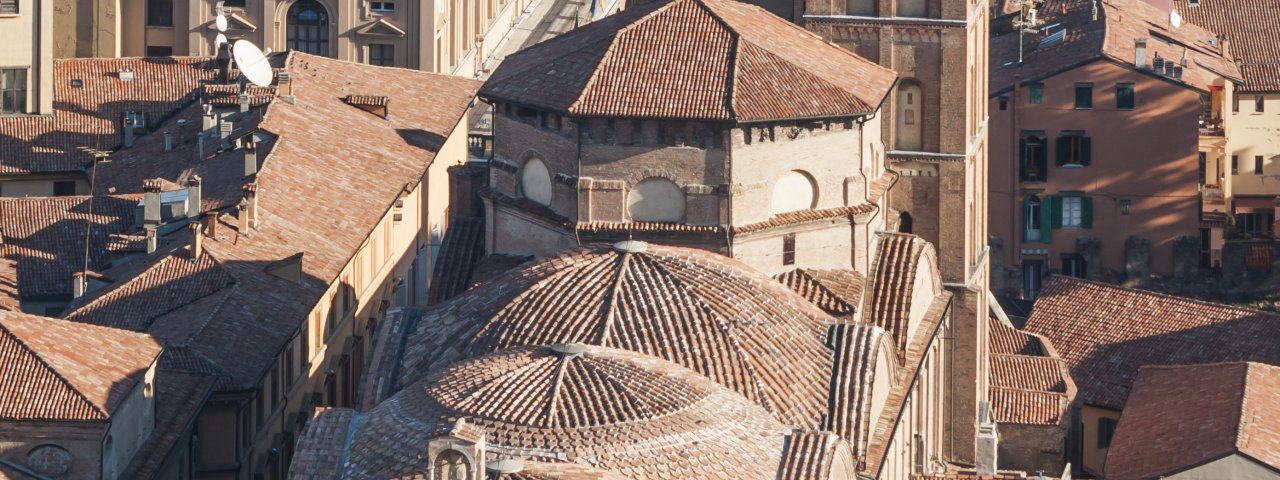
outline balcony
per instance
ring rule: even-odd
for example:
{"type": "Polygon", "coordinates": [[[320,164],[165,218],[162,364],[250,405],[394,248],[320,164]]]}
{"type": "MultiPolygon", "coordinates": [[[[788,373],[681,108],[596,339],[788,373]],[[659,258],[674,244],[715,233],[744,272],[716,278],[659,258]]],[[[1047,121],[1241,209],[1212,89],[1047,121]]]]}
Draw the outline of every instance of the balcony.
{"type": "Polygon", "coordinates": [[[1201,194],[1204,205],[1225,205],[1225,195],[1223,190],[1219,185],[1207,184],[1201,187],[1201,194]]]}
{"type": "Polygon", "coordinates": [[[1223,125],[1223,120],[1220,118],[1213,118],[1208,115],[1202,114],[1199,118],[1199,135],[1202,136],[1221,137],[1225,135],[1225,131],[1223,125]]]}
{"type": "Polygon", "coordinates": [[[493,150],[493,135],[485,133],[473,132],[468,135],[468,144],[469,156],[473,159],[488,159],[492,158],[493,150]]]}

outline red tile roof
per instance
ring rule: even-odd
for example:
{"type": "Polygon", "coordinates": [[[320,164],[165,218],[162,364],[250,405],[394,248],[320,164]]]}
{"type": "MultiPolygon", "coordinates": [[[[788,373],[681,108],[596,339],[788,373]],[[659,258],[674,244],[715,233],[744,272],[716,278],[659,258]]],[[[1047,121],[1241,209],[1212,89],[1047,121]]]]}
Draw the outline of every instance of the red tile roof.
{"type": "Polygon", "coordinates": [[[13,269],[0,270],[1,281],[16,285],[18,294],[24,298],[71,296],[71,274],[85,269],[85,234],[89,233],[89,270],[105,268],[110,261],[108,246],[112,235],[133,229],[133,213],[140,199],[136,196],[72,196],[68,197],[42,197],[0,198],[0,226],[3,230],[3,256],[13,262],[13,269]],[[90,224],[92,232],[85,232],[90,224]]]}
{"type": "Polygon", "coordinates": [[[1242,92],[1267,91],[1280,91],[1280,32],[1267,19],[1275,18],[1277,6],[1274,2],[1262,0],[1201,0],[1197,6],[1191,7],[1186,0],[1171,0],[1170,5],[1178,11],[1187,21],[1228,38],[1230,54],[1240,62],[1240,69],[1243,82],[1242,92]]]}
{"type": "Polygon", "coordinates": [[[865,282],[863,275],[853,270],[821,269],[796,269],[773,276],[774,278],[833,316],[853,315],[862,301],[862,292],[865,282]]]}
{"type": "Polygon", "coordinates": [[[877,110],[897,77],[893,72],[857,56],[755,6],[730,0],[676,0],[640,5],[507,57],[482,90],[482,96],[545,108],[581,116],[648,117],[741,121],[798,118],[854,116],[877,110]]]}
{"type": "Polygon", "coordinates": [[[120,330],[86,325],[9,311],[0,310],[0,419],[19,420],[106,420],[156,360],[162,347],[150,336],[120,330]]]}
{"type": "Polygon", "coordinates": [[[1211,303],[1055,275],[1045,284],[1024,330],[1047,337],[1067,363],[1084,403],[1118,410],[1122,409],[1138,369],[1145,365],[1174,365],[1246,360],[1280,364],[1280,316],[1265,312],[1211,303]]]}
{"type": "Polygon", "coordinates": [[[1138,374],[1130,399],[1123,412],[1106,459],[1105,471],[1107,479],[1134,480],[1170,475],[1228,454],[1243,454],[1271,468],[1280,470],[1280,390],[1280,367],[1250,362],[1232,362],[1206,365],[1143,367],[1138,374]]]}
{"type": "Polygon", "coordinates": [[[352,419],[357,416],[355,411],[348,409],[326,408],[317,408],[298,441],[293,459],[289,469],[289,478],[301,480],[330,480],[338,478],[341,471],[345,448],[352,429],[352,419]]]}
{"type": "Polygon", "coordinates": [[[123,115],[130,111],[142,112],[149,126],[159,125],[164,119],[197,99],[200,85],[213,80],[217,73],[210,59],[197,57],[151,57],[112,59],[106,58],[54,60],[54,115],[5,117],[0,119],[0,174],[51,172],[80,172],[93,158],[78,149],[82,147],[112,150],[121,144],[123,115]],[[133,80],[123,81],[117,73],[123,70],[133,71],[133,80]],[[82,82],[82,87],[72,86],[73,79],[82,82]]]}
{"type": "Polygon", "coordinates": [[[933,255],[932,246],[919,237],[908,234],[888,233],[880,237],[875,258],[869,278],[870,287],[864,297],[866,302],[863,308],[863,321],[884,329],[890,333],[900,357],[905,354],[909,341],[908,326],[912,295],[917,271],[917,265],[923,255],[933,255]]]}
{"type": "Polygon", "coordinates": [[[446,433],[460,419],[483,430],[490,450],[534,461],[571,461],[614,472],[633,479],[685,478],[690,479],[723,478],[727,472],[741,478],[773,478],[777,473],[787,429],[759,406],[700,374],[664,360],[629,351],[587,346],[577,356],[556,353],[546,347],[516,348],[456,363],[405,389],[368,412],[359,424],[349,449],[344,475],[353,478],[388,478],[422,469],[429,439],[446,433]]]}
{"type": "Polygon", "coordinates": [[[787,437],[783,462],[779,469],[776,480],[821,480],[832,479],[832,466],[844,462],[851,468],[854,460],[847,446],[840,436],[828,432],[796,431],[787,437]]]}
{"type": "Polygon", "coordinates": [[[989,337],[991,342],[990,365],[990,385],[989,392],[993,419],[999,423],[1043,425],[1062,425],[1070,405],[1076,394],[1076,388],[1065,362],[1048,343],[1047,339],[1020,331],[993,317],[990,322],[989,337]]]}
{"type": "MultiPolygon", "coordinates": [[[[149,264],[140,270],[155,278],[118,278],[95,298],[112,298],[68,313],[68,317],[106,323],[119,322],[113,315],[93,315],[91,310],[113,311],[147,303],[147,313],[129,322],[134,326],[150,323],[146,331],[163,336],[210,361],[222,375],[218,388],[249,388],[258,384],[284,344],[295,334],[324,294],[405,188],[415,185],[423,176],[442,145],[462,119],[479,85],[477,81],[405,69],[380,68],[290,51],[283,61],[292,78],[292,101],[274,101],[245,120],[272,138],[269,150],[258,150],[260,168],[256,175],[259,228],[238,230],[235,215],[217,214],[217,232],[203,241],[205,253],[217,263],[178,268],[161,252],[141,260],[149,264]],[[389,96],[391,114],[385,119],[344,104],[342,99],[351,94],[389,96]],[[303,252],[302,282],[294,282],[266,273],[264,266],[303,252]],[[196,284],[200,289],[173,297],[154,294],[137,282],[159,285],[196,284]]],[[[119,167],[142,172],[125,176],[130,179],[162,177],[175,182],[197,171],[203,179],[202,190],[226,199],[203,205],[221,207],[237,198],[245,181],[241,148],[197,161],[194,142],[186,142],[167,152],[163,150],[163,135],[148,135],[134,147],[120,152],[119,167]]],[[[123,190],[140,187],[134,180],[121,182],[123,190]]]]}
{"type": "Polygon", "coordinates": [[[1016,30],[991,38],[991,61],[990,90],[992,95],[1002,94],[1010,89],[1015,75],[1021,75],[1021,82],[1035,82],[1092,61],[1105,59],[1133,67],[1135,59],[1135,41],[1140,38],[1147,38],[1147,61],[1149,67],[1157,55],[1180,62],[1186,54],[1187,62],[1181,81],[1189,86],[1204,91],[1220,77],[1238,78],[1241,74],[1232,59],[1223,57],[1219,47],[1210,43],[1217,35],[1197,25],[1185,23],[1179,28],[1170,27],[1168,13],[1142,0],[1103,0],[1099,2],[1099,20],[1091,21],[1091,1],[1065,0],[1056,4],[1057,8],[1039,7],[1045,26],[1058,26],[1024,38],[1024,62],[1018,63],[1019,35],[1016,30]],[[1040,41],[1049,35],[1064,30],[1064,40],[1039,48],[1040,41]],[[1067,13],[1063,16],[1060,11],[1065,5],[1067,13]]]}
{"type": "Polygon", "coordinates": [[[876,206],[868,203],[813,210],[802,210],[777,214],[763,221],[731,228],[734,234],[752,233],[778,227],[787,226],[834,219],[845,218],[852,222],[855,216],[868,214],[876,211],[876,206]]]}
{"type": "MultiPolygon", "coordinates": [[[[892,342],[882,329],[860,324],[839,324],[831,327],[828,342],[835,352],[834,366],[829,389],[828,412],[821,427],[848,440],[852,452],[859,458],[864,458],[871,436],[873,392],[874,388],[889,389],[897,379],[887,378],[876,378],[877,363],[881,358],[882,349],[892,350],[892,342]],[[878,387],[874,382],[882,382],[878,387]]],[[[889,372],[896,372],[900,369],[896,363],[884,369],[889,372]]]]}

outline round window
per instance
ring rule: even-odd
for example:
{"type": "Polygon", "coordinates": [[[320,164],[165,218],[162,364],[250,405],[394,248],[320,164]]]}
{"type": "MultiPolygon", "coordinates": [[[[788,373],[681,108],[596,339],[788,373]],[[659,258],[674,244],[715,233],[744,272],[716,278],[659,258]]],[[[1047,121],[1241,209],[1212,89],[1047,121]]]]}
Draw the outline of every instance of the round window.
{"type": "Polygon", "coordinates": [[[521,189],[524,197],[544,205],[550,205],[552,198],[552,187],[550,173],[544,162],[538,158],[532,158],[526,161],[521,171],[521,189]]]}
{"type": "Polygon", "coordinates": [[[683,220],[685,211],[685,192],[678,186],[669,180],[661,178],[649,178],[638,183],[631,191],[628,196],[628,210],[632,221],[671,222],[679,222],[683,220]]]}
{"type": "Polygon", "coordinates": [[[800,171],[791,171],[780,177],[776,182],[772,193],[771,210],[773,214],[778,214],[796,211],[812,209],[816,207],[817,193],[816,183],[807,173],[800,171]]]}

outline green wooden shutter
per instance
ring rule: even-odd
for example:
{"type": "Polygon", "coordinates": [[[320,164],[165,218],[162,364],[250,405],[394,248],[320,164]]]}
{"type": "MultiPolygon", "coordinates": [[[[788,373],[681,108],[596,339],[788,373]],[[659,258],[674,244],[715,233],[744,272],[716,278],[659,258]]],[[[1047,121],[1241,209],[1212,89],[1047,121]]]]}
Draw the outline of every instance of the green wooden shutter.
{"type": "Polygon", "coordinates": [[[1037,151],[1037,158],[1035,159],[1040,170],[1040,176],[1039,181],[1047,181],[1048,165],[1048,140],[1047,138],[1042,141],[1041,147],[1037,151]]]}
{"type": "Polygon", "coordinates": [[[1059,167],[1068,163],[1070,154],[1070,137],[1059,137],[1053,140],[1054,142],[1056,153],[1055,162],[1059,167]]]}
{"type": "Polygon", "coordinates": [[[1081,223],[1082,228],[1090,229],[1093,225],[1093,203],[1091,197],[1081,197],[1082,208],[1081,223]]]}
{"type": "Polygon", "coordinates": [[[1029,228],[1031,224],[1031,216],[1029,206],[1030,197],[1025,197],[1021,203],[1021,207],[1023,212],[1022,235],[1023,243],[1031,241],[1028,234],[1029,228]]]}
{"type": "Polygon", "coordinates": [[[1051,241],[1051,230],[1056,225],[1060,229],[1060,213],[1058,209],[1060,204],[1054,196],[1047,196],[1043,198],[1041,212],[1042,217],[1041,221],[1040,238],[1041,242],[1048,243],[1051,241]]]}
{"type": "Polygon", "coordinates": [[[1091,137],[1082,137],[1080,141],[1081,155],[1081,164],[1086,166],[1091,164],[1091,137]]]}

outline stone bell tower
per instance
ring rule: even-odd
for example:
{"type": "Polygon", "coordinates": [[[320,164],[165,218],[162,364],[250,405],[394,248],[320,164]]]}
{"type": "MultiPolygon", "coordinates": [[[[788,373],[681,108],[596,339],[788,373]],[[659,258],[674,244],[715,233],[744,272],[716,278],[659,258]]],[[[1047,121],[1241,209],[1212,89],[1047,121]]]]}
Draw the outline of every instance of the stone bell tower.
{"type": "Polygon", "coordinates": [[[798,23],[828,40],[897,72],[900,78],[883,110],[883,136],[889,168],[900,175],[891,189],[889,203],[898,230],[916,233],[936,245],[942,277],[955,296],[955,370],[959,376],[955,393],[958,411],[966,412],[951,421],[956,445],[954,461],[980,463],[974,456],[979,412],[987,400],[987,324],[989,316],[987,265],[987,127],[989,2],[974,0],[797,0],[798,23]]]}

